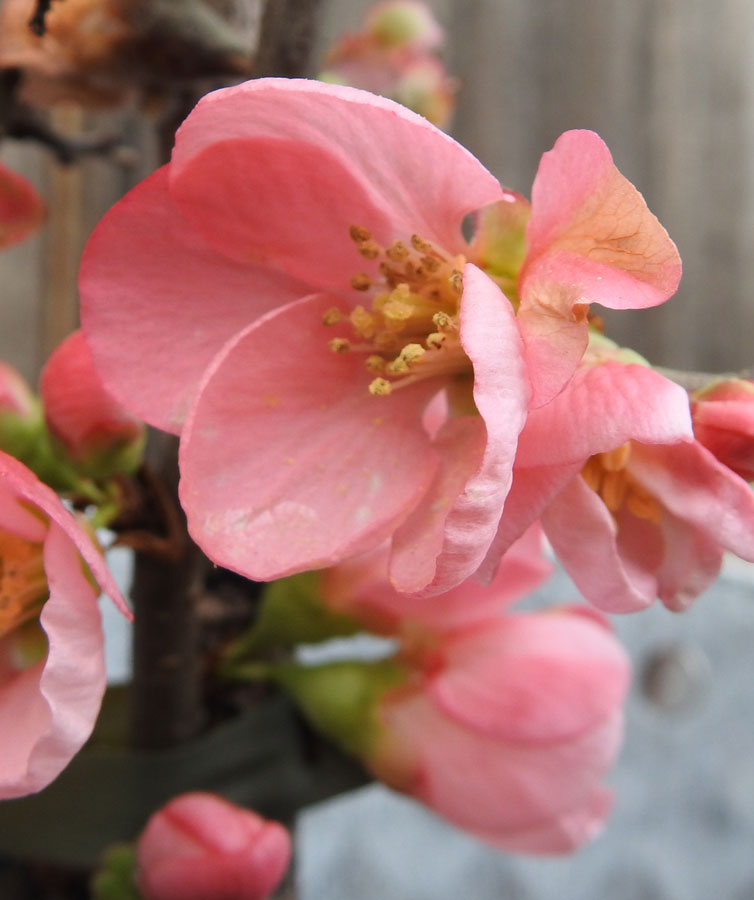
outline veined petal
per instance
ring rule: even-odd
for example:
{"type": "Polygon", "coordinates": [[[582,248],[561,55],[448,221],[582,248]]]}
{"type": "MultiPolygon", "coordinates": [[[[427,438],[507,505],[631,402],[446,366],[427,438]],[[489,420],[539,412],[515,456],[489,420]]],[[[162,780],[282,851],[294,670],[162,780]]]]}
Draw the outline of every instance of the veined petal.
{"type": "Polygon", "coordinates": [[[150,423],[169,431],[179,432],[187,409],[206,366],[229,338],[265,312],[305,294],[309,289],[286,275],[255,265],[237,263],[215,252],[182,215],[168,194],[168,167],[163,167],[137,186],[107,213],[94,231],[83,256],[79,284],[82,301],[82,325],[102,379],[122,405],[150,423]]]}
{"type": "Polygon", "coordinates": [[[673,611],[680,612],[689,607],[694,600],[716,580],[723,562],[723,550],[715,537],[665,511],[661,524],[665,551],[663,560],[657,571],[658,596],[665,606],[673,611]]]}
{"type": "Polygon", "coordinates": [[[367,390],[371,378],[359,353],[335,354],[328,347],[329,339],[346,328],[322,326],[323,313],[332,305],[332,296],[314,295],[269,314],[228,342],[209,368],[183,432],[181,447],[181,497],[192,535],[213,560],[254,579],[266,580],[334,563],[379,544],[414,507],[431,482],[437,462],[421,420],[423,408],[438,386],[429,379],[385,397],[372,397],[367,390]]]}
{"type": "Polygon", "coordinates": [[[396,557],[391,563],[391,578],[397,589],[408,592],[442,593],[459,584],[473,573],[482,561],[496,532],[510,486],[519,433],[525,421],[529,390],[522,345],[511,306],[498,287],[474,265],[467,265],[464,272],[464,290],[461,303],[461,342],[472,363],[474,376],[473,396],[480,418],[475,429],[485,428],[484,445],[480,444],[481,436],[473,438],[476,452],[455,445],[464,441],[463,430],[474,428],[474,417],[449,421],[441,433],[449,438],[449,446],[439,450],[448,461],[440,471],[439,482],[395,536],[396,557]],[[410,564],[411,552],[409,545],[416,539],[417,532],[425,533],[429,517],[437,540],[440,527],[443,533],[435,570],[410,564]],[[462,465],[467,467],[468,477],[462,479],[462,465]]]}
{"type": "Polygon", "coordinates": [[[527,230],[528,253],[521,277],[522,293],[525,299],[527,281],[536,274],[573,289],[578,303],[596,302],[611,308],[639,308],[659,304],[675,292],[680,278],[681,264],[676,248],[637,190],[615,167],[608,149],[599,136],[589,131],[568,131],[559,138],[550,152],[544,154],[532,189],[532,214],[527,230]]]}
{"type": "Polygon", "coordinates": [[[300,276],[305,275],[322,288],[342,287],[347,279],[353,251],[348,239],[349,225],[365,225],[383,245],[395,238],[408,239],[414,232],[454,253],[464,249],[459,225],[465,214],[502,197],[500,184],[468,151],[416,114],[384,98],[351,88],[304,80],[259,79],[211,93],[201,100],[178,131],[171,166],[171,190],[190,219],[220,251],[245,259],[258,255],[300,276]]]}

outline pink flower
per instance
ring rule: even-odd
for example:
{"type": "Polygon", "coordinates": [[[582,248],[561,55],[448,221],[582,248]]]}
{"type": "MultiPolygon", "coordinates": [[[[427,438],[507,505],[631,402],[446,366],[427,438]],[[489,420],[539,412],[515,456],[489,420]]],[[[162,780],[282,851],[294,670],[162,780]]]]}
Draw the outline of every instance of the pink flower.
{"type": "Polygon", "coordinates": [[[629,662],[610,631],[590,618],[570,611],[533,614],[510,614],[437,635],[434,642],[414,647],[400,663],[344,663],[285,670],[280,680],[315,724],[358,756],[375,775],[395,789],[407,793],[458,826],[497,847],[530,854],[570,852],[597,834],[611,805],[611,796],[601,783],[618,750],[622,733],[621,705],[629,683],[629,662]]]}
{"type": "Polygon", "coordinates": [[[671,610],[686,608],[717,576],[725,549],[754,562],[754,494],[749,485],[692,438],[687,397],[684,390],[647,367],[608,362],[582,368],[564,391],[550,404],[531,414],[521,440],[514,484],[492,554],[479,571],[483,575],[493,571],[496,555],[529,519],[539,517],[554,550],[584,597],[607,612],[630,612],[651,605],[658,596],[671,610]]]}
{"type": "Polygon", "coordinates": [[[282,878],[290,862],[291,844],[287,831],[278,823],[265,820],[253,812],[239,807],[214,794],[195,792],[176,797],[150,818],[137,844],[137,882],[146,900],[262,900],[273,892],[282,878]]]}
{"type": "Polygon", "coordinates": [[[43,223],[46,213],[42,200],[27,180],[4,166],[0,164],[0,248],[25,240],[33,234],[43,223]]]}
{"type": "Polygon", "coordinates": [[[179,131],[171,163],[135,189],[105,217],[89,243],[81,269],[82,323],[104,383],[125,406],[157,426],[181,433],[182,498],[193,536],[216,562],[261,581],[332,564],[392,539],[391,579],[399,590],[441,592],[463,580],[481,564],[495,534],[510,484],[517,442],[534,386],[539,401],[564,385],[586,346],[584,311],[590,299],[617,307],[659,304],[675,287],[680,269],[675,248],[636,192],[614,168],[603,142],[590,132],[569,132],[544,159],[536,180],[527,254],[510,298],[474,262],[474,248],[461,237],[463,216],[486,205],[519,203],[464,149],[420,118],[386,100],[356,90],[310,82],[263,79],[212,93],[199,103],[179,131]],[[429,399],[445,391],[451,415],[432,437],[422,424],[429,399]]]}
{"type": "Polygon", "coordinates": [[[99,549],[54,493],[14,458],[0,453],[0,732],[3,747],[0,756],[0,798],[18,797],[42,789],[55,778],[90,736],[105,687],[103,640],[97,599],[100,585],[127,616],[129,612],[106,567],[99,549]]]}
{"type": "Polygon", "coordinates": [[[139,463],[144,442],[144,427],[142,423],[113,400],[103,387],[82,332],[76,331],[63,341],[51,354],[41,374],[40,389],[46,423],[51,433],[79,469],[95,477],[133,470],[139,463]]]}
{"type": "Polygon", "coordinates": [[[732,379],[718,382],[691,395],[691,408],[695,437],[705,447],[718,459],[746,481],[754,481],[754,381],[739,379],[732,379]]]}

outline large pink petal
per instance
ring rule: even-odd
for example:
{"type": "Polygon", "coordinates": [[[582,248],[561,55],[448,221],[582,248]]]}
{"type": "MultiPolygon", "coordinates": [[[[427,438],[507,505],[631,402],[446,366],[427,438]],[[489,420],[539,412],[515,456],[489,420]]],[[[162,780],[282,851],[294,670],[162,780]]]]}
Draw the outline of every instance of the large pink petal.
{"type": "Polygon", "coordinates": [[[265,580],[308,569],[326,566],[381,543],[413,508],[433,478],[437,460],[421,423],[423,408],[438,386],[428,380],[381,398],[368,394],[369,376],[360,353],[334,354],[327,342],[346,328],[322,326],[322,315],[332,304],[332,297],[317,294],[268,315],[227,344],[211,366],[185,427],[181,445],[181,496],[193,536],[213,560],[253,578],[265,580]]]}
{"type": "Polygon", "coordinates": [[[698,443],[633,448],[629,472],[674,515],[692,525],[724,548],[749,561],[754,561],[754,492],[749,484],[716,459],[708,450],[698,443]]]}
{"type": "MultiPolygon", "coordinates": [[[[106,565],[102,553],[72,514],[65,508],[56,494],[16,459],[0,452],[0,481],[19,498],[29,502],[37,507],[63,530],[88,566],[101,590],[107,594],[124,615],[131,619],[131,614],[113,577],[106,565]]],[[[15,527],[15,519],[7,525],[12,531],[15,527]]]]}
{"type": "Polygon", "coordinates": [[[473,629],[457,633],[442,643],[445,666],[430,682],[428,690],[436,704],[451,718],[476,730],[514,744],[540,744],[572,738],[597,724],[619,707],[625,696],[630,676],[630,664],[620,644],[608,630],[582,616],[561,612],[511,615],[481,623],[473,629]]]}
{"type": "Polygon", "coordinates": [[[85,575],[77,549],[61,527],[52,522],[44,545],[44,561],[51,594],[42,611],[41,622],[48,638],[49,648],[46,661],[22,673],[2,687],[0,725],[6,738],[0,770],[0,796],[16,797],[40,790],[55,778],[89,737],[98,713],[106,682],[103,639],[96,589],[85,575]]]}
{"type": "Polygon", "coordinates": [[[684,611],[705,590],[716,580],[723,562],[723,550],[715,537],[674,516],[666,510],[663,514],[661,525],[664,541],[665,553],[661,564],[657,571],[658,595],[666,607],[674,611],[684,611]]]}
{"type": "Polygon", "coordinates": [[[463,427],[472,427],[473,419],[450,420],[440,435],[448,438],[446,447],[439,436],[437,442],[445,462],[438,476],[438,483],[427,495],[423,503],[395,536],[395,561],[391,563],[391,578],[398,589],[407,592],[441,593],[459,584],[473,573],[481,563],[496,532],[510,486],[519,433],[524,425],[529,395],[529,387],[520,337],[511,306],[498,287],[474,265],[467,265],[464,272],[464,288],[461,306],[461,342],[472,363],[474,376],[473,397],[486,433],[482,456],[479,460],[479,438],[470,439],[475,449],[464,445],[463,427]],[[418,533],[426,533],[428,519],[436,541],[442,528],[442,543],[435,552],[437,561],[434,572],[425,564],[418,563],[410,548],[418,533]],[[462,478],[464,466],[469,477],[462,478]]]}
{"type": "Polygon", "coordinates": [[[598,365],[581,367],[564,390],[546,406],[530,412],[520,438],[516,465],[522,467],[583,463],[594,454],[611,450],[630,440],[651,444],[691,441],[693,436],[687,393],[681,387],[647,366],[606,362],[598,365]]]}
{"type": "MultiPolygon", "coordinates": [[[[603,501],[579,476],[575,477],[548,507],[541,519],[547,536],[564,567],[586,600],[608,613],[631,612],[651,606],[658,594],[656,574],[663,552],[660,531],[654,526],[654,536],[651,541],[644,531],[626,544],[625,535],[621,535],[603,501]],[[624,537],[624,544],[619,546],[619,537],[624,537]]],[[[653,526],[648,521],[643,524],[648,528],[653,526]]]]}
{"type": "Polygon", "coordinates": [[[423,118],[386,99],[356,89],[303,80],[259,79],[209,94],[203,98],[178,131],[171,166],[171,190],[193,222],[220,251],[245,259],[261,256],[325,288],[343,287],[346,277],[364,266],[348,238],[349,225],[366,225],[381,243],[418,233],[455,253],[464,249],[459,226],[465,214],[503,196],[498,182],[471,154],[423,118]]]}
{"type": "Polygon", "coordinates": [[[139,185],[109,211],[94,231],[83,256],[79,283],[82,301],[82,325],[102,379],[123,406],[160,428],[178,432],[205,367],[229,338],[265,312],[305,294],[310,290],[290,277],[255,264],[235,262],[214,251],[181,214],[167,191],[168,169],[163,167],[139,185]]]}

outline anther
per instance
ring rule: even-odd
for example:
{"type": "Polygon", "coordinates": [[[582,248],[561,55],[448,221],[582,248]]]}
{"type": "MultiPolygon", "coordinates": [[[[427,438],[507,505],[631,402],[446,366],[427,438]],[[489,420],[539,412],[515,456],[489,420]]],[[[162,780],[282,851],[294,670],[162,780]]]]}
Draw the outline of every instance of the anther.
{"type": "Polygon", "coordinates": [[[366,291],[370,288],[372,283],[370,277],[365,273],[358,273],[351,277],[350,282],[351,286],[356,290],[361,291],[366,291]]]}
{"type": "Polygon", "coordinates": [[[439,331],[449,331],[453,329],[453,319],[449,314],[443,311],[437,311],[432,317],[432,321],[439,331]]]}
{"type": "Polygon", "coordinates": [[[426,269],[430,272],[435,272],[439,270],[441,263],[437,258],[430,256],[421,256],[421,262],[426,269]]]}
{"type": "Polygon", "coordinates": [[[614,449],[600,454],[600,462],[605,469],[610,472],[619,472],[625,468],[629,460],[631,453],[631,446],[629,441],[614,449]]]}
{"type": "Polygon", "coordinates": [[[463,289],[463,278],[462,273],[457,270],[453,270],[450,276],[449,281],[452,287],[456,293],[461,294],[463,289]]]}
{"type": "Polygon", "coordinates": [[[326,310],[322,317],[322,325],[329,326],[339,323],[344,318],[341,310],[336,307],[326,310]]]}
{"type": "Polygon", "coordinates": [[[386,251],[388,258],[395,262],[400,262],[406,259],[409,255],[409,251],[405,244],[397,238],[386,251]]]}
{"type": "Polygon", "coordinates": [[[379,377],[370,382],[369,389],[370,394],[377,396],[385,396],[390,394],[392,390],[390,382],[383,378],[379,377]]]}
{"type": "Polygon", "coordinates": [[[382,252],[382,248],[375,242],[371,240],[365,240],[367,241],[357,242],[357,251],[366,259],[376,259],[382,252]]]}
{"type": "Polygon", "coordinates": [[[421,253],[426,254],[432,252],[434,248],[431,243],[422,238],[417,233],[411,236],[411,243],[415,250],[421,253]]]}
{"type": "Polygon", "coordinates": [[[447,340],[447,335],[439,332],[429,333],[425,340],[427,348],[436,350],[441,348],[447,340]]]}
{"type": "Polygon", "coordinates": [[[332,339],[329,343],[330,349],[337,354],[347,353],[351,349],[351,344],[348,339],[340,337],[332,339]]]}
{"type": "Polygon", "coordinates": [[[372,236],[370,231],[364,227],[359,225],[351,225],[349,229],[349,233],[352,240],[358,243],[362,243],[371,240],[372,236]]]}
{"type": "Polygon", "coordinates": [[[375,354],[368,356],[365,363],[365,364],[368,371],[373,374],[377,375],[382,373],[385,369],[386,363],[383,357],[375,354]]]}

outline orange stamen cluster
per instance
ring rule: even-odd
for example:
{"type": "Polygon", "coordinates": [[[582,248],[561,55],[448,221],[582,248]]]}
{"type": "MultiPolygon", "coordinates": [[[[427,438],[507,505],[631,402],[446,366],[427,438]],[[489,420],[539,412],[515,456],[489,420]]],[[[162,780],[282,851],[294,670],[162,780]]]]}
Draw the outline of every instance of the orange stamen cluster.
{"type": "Polygon", "coordinates": [[[347,320],[353,330],[353,340],[339,336],[329,343],[334,353],[357,351],[366,353],[365,367],[375,377],[368,388],[373,395],[387,395],[396,387],[433,375],[466,370],[470,364],[460,344],[458,336],[463,257],[450,257],[419,236],[413,235],[409,244],[397,239],[387,248],[380,246],[365,227],[355,225],[350,228],[350,236],[362,258],[378,262],[378,274],[374,277],[364,272],[356,273],[351,280],[352,289],[370,295],[370,306],[359,304],[347,315],[337,308],[328,309],[323,318],[324,325],[332,325],[347,320]]]}
{"type": "Polygon", "coordinates": [[[662,512],[659,502],[631,477],[627,469],[631,454],[631,443],[626,443],[611,451],[597,454],[589,459],[582,470],[581,474],[588,486],[598,494],[612,514],[616,514],[624,507],[634,516],[660,524],[662,512]]]}
{"type": "Polygon", "coordinates": [[[24,539],[6,531],[0,530],[0,638],[38,615],[48,596],[48,585],[44,570],[42,545],[24,539]]]}

